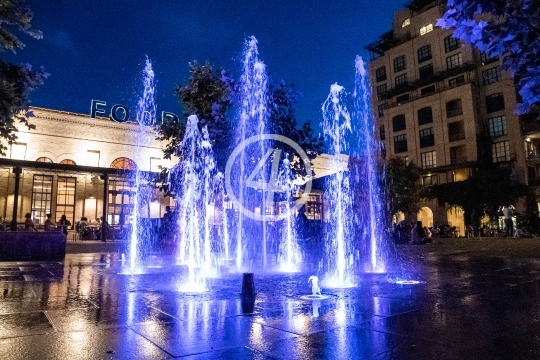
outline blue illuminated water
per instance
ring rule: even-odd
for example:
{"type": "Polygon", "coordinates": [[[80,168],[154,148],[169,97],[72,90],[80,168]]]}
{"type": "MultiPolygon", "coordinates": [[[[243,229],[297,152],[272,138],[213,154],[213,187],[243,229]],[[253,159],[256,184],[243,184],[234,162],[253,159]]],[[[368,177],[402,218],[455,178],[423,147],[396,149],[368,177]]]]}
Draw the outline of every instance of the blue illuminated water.
{"type": "Polygon", "coordinates": [[[374,118],[371,109],[371,96],[368,76],[363,59],[357,55],[355,63],[355,88],[353,94],[354,105],[353,118],[353,130],[357,148],[352,151],[353,157],[349,163],[350,164],[356,198],[363,197],[354,208],[355,215],[360,213],[368,215],[357,217],[357,228],[366,230],[357,232],[362,236],[360,243],[362,271],[372,273],[383,273],[387,271],[388,253],[388,246],[384,232],[387,224],[383,211],[383,197],[380,177],[384,176],[384,171],[377,171],[377,156],[379,152],[379,142],[374,138],[375,134],[374,118]]]}
{"type": "MultiPolygon", "coordinates": [[[[130,180],[134,182],[135,193],[133,194],[132,211],[130,215],[130,222],[131,230],[129,242],[129,270],[125,269],[131,274],[139,273],[143,271],[141,267],[142,258],[150,246],[152,227],[150,222],[149,205],[152,200],[154,193],[148,173],[144,172],[137,168],[135,178],[130,180]]],[[[155,122],[156,115],[154,71],[150,60],[146,57],[145,66],[142,73],[143,84],[143,90],[137,104],[136,120],[138,129],[132,133],[135,138],[136,148],[134,154],[134,158],[139,158],[143,147],[148,140],[147,125],[155,122]]]]}
{"type": "MultiPolygon", "coordinates": [[[[255,213],[257,207],[260,214],[264,217],[266,212],[266,205],[265,187],[256,185],[257,183],[266,184],[268,180],[266,166],[258,167],[260,160],[266,158],[267,145],[263,140],[248,148],[241,145],[247,139],[252,136],[264,134],[269,115],[267,107],[268,99],[268,78],[265,65],[259,58],[256,38],[252,36],[245,43],[241,77],[239,83],[240,107],[238,113],[238,117],[236,145],[243,146],[238,158],[238,166],[235,167],[233,184],[239,204],[244,207],[250,212],[255,213]]],[[[236,222],[236,268],[240,270],[252,266],[257,254],[262,254],[263,267],[267,267],[267,239],[268,235],[266,222],[252,219],[242,211],[238,211],[236,222]]]]}
{"type": "Polygon", "coordinates": [[[322,126],[328,153],[332,156],[330,166],[335,172],[327,181],[325,195],[328,202],[328,213],[327,233],[325,241],[325,257],[322,264],[324,276],[322,282],[327,287],[348,287],[354,285],[354,261],[353,232],[352,199],[350,188],[350,179],[346,161],[343,156],[347,154],[350,135],[352,130],[350,114],[346,106],[346,94],[342,86],[335,84],[330,87],[330,93],[322,106],[323,120],[322,126]]]}

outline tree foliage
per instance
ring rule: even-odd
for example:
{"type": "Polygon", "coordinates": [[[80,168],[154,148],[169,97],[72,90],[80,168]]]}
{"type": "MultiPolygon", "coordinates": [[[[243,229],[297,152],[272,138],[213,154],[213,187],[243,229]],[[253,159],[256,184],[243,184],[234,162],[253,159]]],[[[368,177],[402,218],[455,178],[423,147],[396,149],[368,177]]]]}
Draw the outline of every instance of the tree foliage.
{"type": "Polygon", "coordinates": [[[447,0],[447,9],[442,18],[438,20],[437,25],[445,29],[455,28],[453,35],[468,44],[472,44],[490,57],[501,56],[503,69],[507,70],[515,79],[522,102],[516,108],[517,114],[524,114],[540,103],[540,0],[447,0]]]}
{"type": "Polygon", "coordinates": [[[419,204],[423,196],[423,187],[419,182],[421,171],[415,164],[411,162],[407,163],[405,159],[394,157],[389,160],[386,169],[386,192],[389,199],[389,208],[392,215],[400,211],[406,214],[416,214],[420,207],[419,204]]]}
{"type": "MultiPolygon", "coordinates": [[[[277,134],[288,137],[298,144],[306,153],[311,161],[322,152],[324,144],[322,138],[315,135],[311,125],[310,121],[305,121],[299,129],[294,109],[294,105],[301,99],[302,95],[295,87],[294,84],[288,84],[282,80],[277,86],[271,85],[269,89],[268,107],[270,110],[269,127],[268,131],[273,134],[277,134]]],[[[283,149],[289,156],[292,173],[297,176],[306,176],[306,170],[302,161],[296,157],[296,151],[282,143],[274,145],[283,149]]]]}
{"type": "Polygon", "coordinates": [[[217,71],[213,65],[209,63],[201,64],[195,61],[189,63],[190,74],[186,84],[177,86],[174,91],[183,108],[183,118],[181,122],[173,119],[168,119],[158,126],[158,140],[168,141],[164,151],[164,157],[170,159],[173,155],[178,157],[185,129],[185,121],[189,115],[197,115],[200,128],[207,127],[213,146],[219,168],[223,169],[228,155],[228,147],[232,128],[226,118],[227,111],[231,105],[230,95],[231,91],[228,83],[222,78],[226,76],[225,71],[217,71]]]}
{"type": "Polygon", "coordinates": [[[512,182],[512,172],[510,167],[493,164],[489,167],[477,168],[471,177],[464,181],[452,182],[432,186],[429,190],[429,197],[436,198],[441,205],[446,204],[463,208],[465,215],[465,220],[467,224],[479,225],[481,218],[485,215],[492,217],[497,214],[501,206],[508,204],[514,204],[517,199],[528,194],[528,190],[527,186],[512,182]]]}
{"type": "MultiPolygon", "coordinates": [[[[10,144],[16,140],[17,122],[22,123],[30,129],[35,129],[34,125],[29,124],[28,119],[33,115],[29,108],[28,96],[35,88],[43,83],[48,74],[42,69],[34,69],[28,64],[17,65],[9,63],[0,58],[0,139],[6,140],[10,144]]],[[[33,30],[31,26],[32,14],[24,0],[0,0],[0,51],[10,50],[15,53],[17,49],[21,49],[25,46],[14,33],[16,29],[37,39],[42,37],[41,32],[33,30]]],[[[5,155],[7,148],[4,144],[0,144],[0,155],[5,155]]]]}

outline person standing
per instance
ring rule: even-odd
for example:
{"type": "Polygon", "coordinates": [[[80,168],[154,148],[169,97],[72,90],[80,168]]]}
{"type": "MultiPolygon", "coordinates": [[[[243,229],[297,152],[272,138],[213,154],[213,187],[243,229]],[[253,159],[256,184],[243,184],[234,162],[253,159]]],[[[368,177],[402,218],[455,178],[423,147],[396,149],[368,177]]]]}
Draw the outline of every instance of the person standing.
{"type": "Polygon", "coordinates": [[[33,222],[31,218],[31,214],[30,213],[26,213],[25,216],[25,224],[24,222],[25,227],[25,231],[35,231],[35,227],[33,222]]]}
{"type": "Polygon", "coordinates": [[[503,212],[504,221],[506,230],[506,237],[512,237],[513,235],[513,211],[509,204],[508,204],[503,207],[502,213],[503,212]]]}
{"type": "Polygon", "coordinates": [[[71,224],[69,220],[67,220],[65,213],[63,216],[62,214],[60,221],[59,220],[58,225],[60,228],[62,233],[66,235],[67,238],[68,232],[68,226],[71,226],[71,224]]]}
{"type": "Polygon", "coordinates": [[[56,230],[56,227],[53,221],[51,220],[52,214],[46,214],[47,219],[46,220],[44,226],[45,231],[52,231],[56,230]]]}

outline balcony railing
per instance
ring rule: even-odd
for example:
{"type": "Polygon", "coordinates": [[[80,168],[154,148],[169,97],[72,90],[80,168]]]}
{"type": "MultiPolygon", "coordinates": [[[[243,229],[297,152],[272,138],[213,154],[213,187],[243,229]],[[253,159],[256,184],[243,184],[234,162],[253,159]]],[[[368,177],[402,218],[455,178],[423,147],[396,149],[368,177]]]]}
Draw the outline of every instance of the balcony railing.
{"type": "Polygon", "coordinates": [[[384,109],[389,109],[403,104],[403,103],[412,101],[445,91],[449,89],[459,87],[467,84],[471,84],[472,80],[468,79],[470,80],[464,80],[466,81],[455,86],[447,86],[449,85],[443,83],[441,86],[436,87],[435,91],[431,93],[425,95],[421,95],[420,90],[418,90],[414,93],[410,93],[409,100],[400,102],[396,101],[390,101],[384,104],[384,109]]]}

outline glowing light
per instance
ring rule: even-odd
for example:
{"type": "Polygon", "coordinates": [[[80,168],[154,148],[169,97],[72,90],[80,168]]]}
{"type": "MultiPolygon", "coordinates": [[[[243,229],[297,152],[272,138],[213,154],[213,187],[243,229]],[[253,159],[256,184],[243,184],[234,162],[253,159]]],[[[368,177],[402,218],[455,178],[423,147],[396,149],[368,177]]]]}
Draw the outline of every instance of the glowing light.
{"type": "Polygon", "coordinates": [[[425,282],[414,280],[398,280],[394,283],[401,285],[412,285],[421,284],[425,282]]]}

